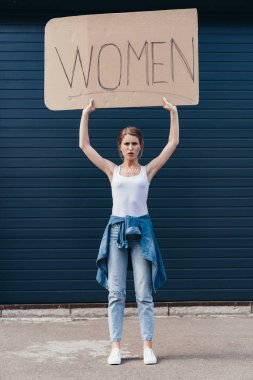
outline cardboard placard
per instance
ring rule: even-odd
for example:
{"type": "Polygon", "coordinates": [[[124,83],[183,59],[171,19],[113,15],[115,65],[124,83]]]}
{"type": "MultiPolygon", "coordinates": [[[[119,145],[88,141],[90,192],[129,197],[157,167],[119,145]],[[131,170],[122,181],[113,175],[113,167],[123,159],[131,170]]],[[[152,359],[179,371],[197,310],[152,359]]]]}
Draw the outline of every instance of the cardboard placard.
{"type": "Polygon", "coordinates": [[[170,10],[118,13],[65,17],[51,19],[45,26],[45,75],[44,98],[46,106],[52,110],[84,109],[88,104],[90,99],[94,98],[96,108],[156,106],[164,105],[162,98],[164,96],[175,105],[190,105],[199,104],[198,39],[198,26],[197,9],[170,10]]]}

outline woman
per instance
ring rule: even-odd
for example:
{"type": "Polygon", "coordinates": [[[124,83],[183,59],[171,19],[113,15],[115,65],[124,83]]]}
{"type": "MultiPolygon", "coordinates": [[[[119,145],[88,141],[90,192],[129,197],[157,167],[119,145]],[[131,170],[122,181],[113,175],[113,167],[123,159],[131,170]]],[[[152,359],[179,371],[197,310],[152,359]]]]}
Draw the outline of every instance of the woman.
{"type": "Polygon", "coordinates": [[[126,293],[126,277],[127,269],[133,269],[136,300],[137,303],[141,334],[143,341],[143,356],[145,364],[155,364],[157,360],[152,348],[152,341],[154,330],[154,304],[152,294],[152,290],[156,291],[167,278],[163,263],[146,204],[149,186],[153,177],[172,155],[179,142],[179,126],[177,108],[163,98],[164,104],[163,108],[170,111],[171,122],[168,142],[160,154],[145,166],[140,165],[138,160],[143,153],[144,142],[140,129],[133,127],[127,127],[121,130],[118,136],[118,150],[123,162],[119,166],[99,155],[90,144],[88,129],[89,114],[95,110],[94,102],[91,98],[89,105],[83,110],[80,125],[79,146],[90,160],[107,175],[111,183],[113,202],[112,214],[106,227],[101,243],[97,260],[98,271],[96,280],[109,291],[108,298],[108,320],[112,349],[108,359],[108,364],[121,364],[121,358],[120,341],[121,341],[126,293]],[[131,255],[131,265],[129,265],[127,252],[131,255]]]}

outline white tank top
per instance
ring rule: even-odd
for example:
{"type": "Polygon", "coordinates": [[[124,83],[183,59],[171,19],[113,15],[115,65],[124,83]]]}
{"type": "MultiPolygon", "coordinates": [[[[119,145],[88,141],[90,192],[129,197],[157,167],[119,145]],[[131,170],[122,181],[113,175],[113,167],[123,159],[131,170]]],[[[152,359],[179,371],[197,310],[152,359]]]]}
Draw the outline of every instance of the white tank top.
{"type": "Polygon", "coordinates": [[[120,164],[118,167],[117,164],[114,168],[113,176],[111,184],[113,203],[112,211],[112,215],[124,217],[125,215],[138,216],[144,215],[148,213],[147,202],[149,187],[150,184],[147,177],[146,166],[142,166],[138,175],[127,177],[120,174],[120,164]]]}

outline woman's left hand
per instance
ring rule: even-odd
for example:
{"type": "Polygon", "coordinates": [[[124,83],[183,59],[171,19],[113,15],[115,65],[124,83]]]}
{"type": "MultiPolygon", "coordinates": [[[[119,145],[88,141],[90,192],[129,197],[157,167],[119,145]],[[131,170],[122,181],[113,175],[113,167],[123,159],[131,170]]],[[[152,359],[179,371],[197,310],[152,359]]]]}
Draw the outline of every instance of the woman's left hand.
{"type": "Polygon", "coordinates": [[[177,111],[176,105],[175,107],[172,103],[168,102],[168,101],[164,96],[163,98],[164,103],[165,101],[165,106],[164,104],[163,108],[166,109],[170,111],[175,111],[173,112],[177,111]]]}

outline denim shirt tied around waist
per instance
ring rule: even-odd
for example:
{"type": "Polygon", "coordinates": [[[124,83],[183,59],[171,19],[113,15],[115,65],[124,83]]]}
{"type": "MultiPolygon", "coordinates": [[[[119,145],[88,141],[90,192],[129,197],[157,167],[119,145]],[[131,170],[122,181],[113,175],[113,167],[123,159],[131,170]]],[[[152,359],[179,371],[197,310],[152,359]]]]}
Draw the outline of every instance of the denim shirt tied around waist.
{"type": "MultiPolygon", "coordinates": [[[[152,283],[154,293],[167,279],[167,277],[158,243],[154,233],[150,216],[148,213],[139,217],[127,215],[123,217],[111,215],[107,225],[104,231],[100,245],[98,256],[96,261],[97,269],[96,281],[102,286],[109,290],[108,281],[108,276],[107,259],[109,252],[110,230],[112,224],[120,223],[119,231],[117,239],[117,244],[118,248],[129,248],[127,237],[129,235],[139,235],[142,254],[144,258],[151,261],[152,265],[152,283]]],[[[131,259],[127,269],[133,271],[131,259]]]]}

